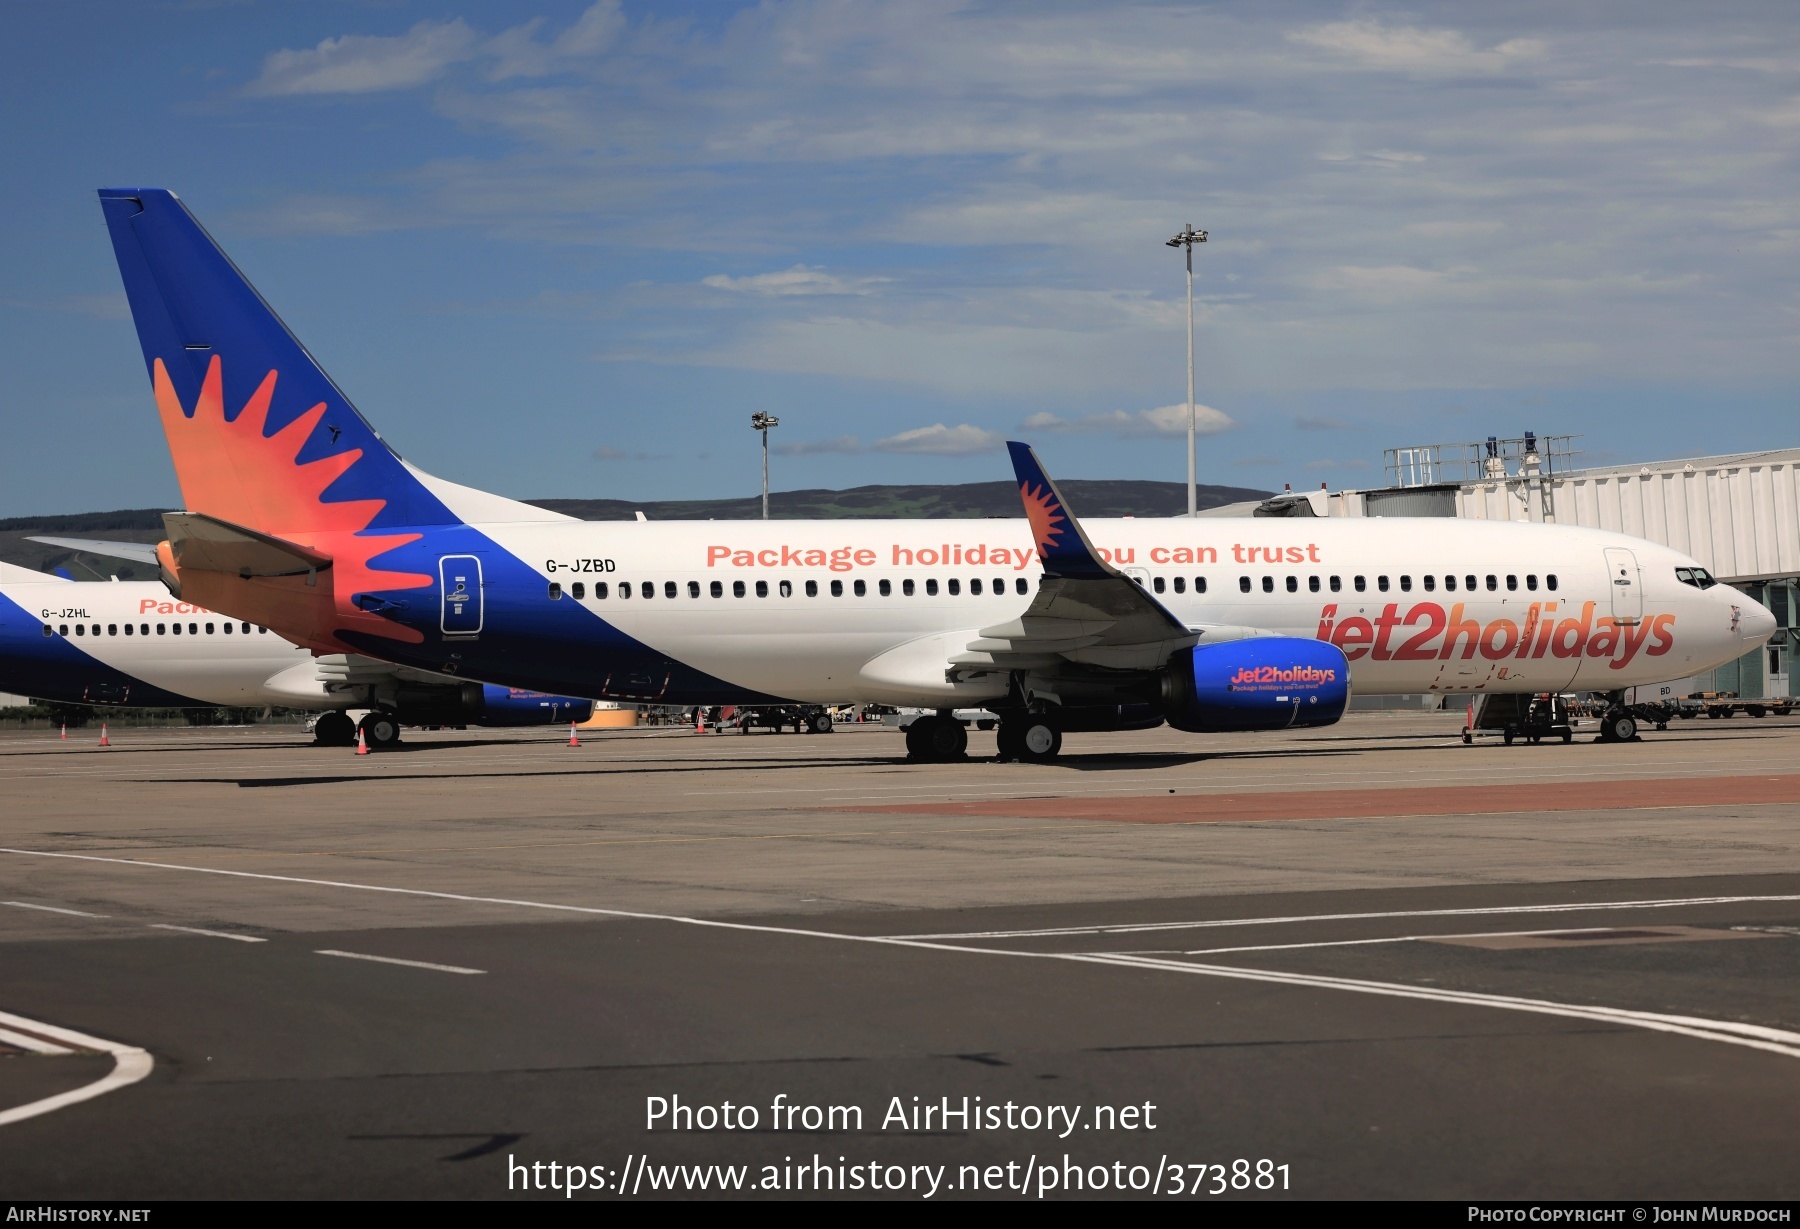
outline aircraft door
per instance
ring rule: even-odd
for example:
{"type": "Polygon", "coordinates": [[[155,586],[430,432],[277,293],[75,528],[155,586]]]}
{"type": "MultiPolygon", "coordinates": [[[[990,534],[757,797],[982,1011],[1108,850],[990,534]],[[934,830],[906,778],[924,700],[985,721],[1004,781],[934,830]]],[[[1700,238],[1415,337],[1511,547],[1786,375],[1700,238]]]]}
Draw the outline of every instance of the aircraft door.
{"type": "Polygon", "coordinates": [[[440,558],[439,570],[442,600],[440,631],[447,637],[473,638],[481,632],[484,619],[484,604],[481,562],[476,555],[448,555],[440,558]]]}
{"type": "Polygon", "coordinates": [[[1643,599],[1640,574],[1634,552],[1625,548],[1605,548],[1604,553],[1607,565],[1611,603],[1611,614],[1615,621],[1622,624],[1636,624],[1642,619],[1643,599]]]}

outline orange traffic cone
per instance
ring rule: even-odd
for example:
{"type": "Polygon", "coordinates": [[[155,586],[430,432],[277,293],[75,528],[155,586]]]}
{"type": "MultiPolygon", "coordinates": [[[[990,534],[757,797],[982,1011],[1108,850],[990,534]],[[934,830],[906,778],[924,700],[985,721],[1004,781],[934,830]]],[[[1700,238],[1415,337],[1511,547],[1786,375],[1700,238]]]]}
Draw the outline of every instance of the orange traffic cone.
{"type": "Polygon", "coordinates": [[[369,754],[363,729],[359,726],[357,732],[357,744],[356,755],[365,755],[369,754]]]}
{"type": "Polygon", "coordinates": [[[108,736],[107,725],[103,722],[101,735],[98,746],[105,747],[111,746],[108,736]]]}
{"type": "Polygon", "coordinates": [[[67,728],[65,722],[61,727],[60,740],[66,740],[67,736],[67,728]]]}
{"type": "Polygon", "coordinates": [[[570,728],[568,745],[572,747],[578,747],[581,745],[577,736],[576,727],[572,722],[570,728]]]}
{"type": "Polygon", "coordinates": [[[706,731],[706,726],[705,713],[704,709],[697,709],[696,714],[696,732],[703,733],[706,731]]]}

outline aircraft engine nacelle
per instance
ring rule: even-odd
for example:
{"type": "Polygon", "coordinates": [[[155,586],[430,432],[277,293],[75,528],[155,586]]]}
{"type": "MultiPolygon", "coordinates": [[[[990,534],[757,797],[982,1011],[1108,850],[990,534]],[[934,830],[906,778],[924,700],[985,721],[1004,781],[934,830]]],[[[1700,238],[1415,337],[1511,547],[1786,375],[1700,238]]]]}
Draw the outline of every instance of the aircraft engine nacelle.
{"type": "Polygon", "coordinates": [[[486,684],[482,688],[480,715],[475,720],[476,724],[490,727],[580,723],[592,716],[593,704],[591,700],[486,684]]]}
{"type": "Polygon", "coordinates": [[[1341,650],[1327,642],[1291,637],[1255,637],[1213,645],[1201,645],[1174,655],[1162,679],[1162,707],[1171,726],[1189,732],[1249,731],[1329,725],[1340,719],[1350,699],[1349,665],[1341,650]]]}

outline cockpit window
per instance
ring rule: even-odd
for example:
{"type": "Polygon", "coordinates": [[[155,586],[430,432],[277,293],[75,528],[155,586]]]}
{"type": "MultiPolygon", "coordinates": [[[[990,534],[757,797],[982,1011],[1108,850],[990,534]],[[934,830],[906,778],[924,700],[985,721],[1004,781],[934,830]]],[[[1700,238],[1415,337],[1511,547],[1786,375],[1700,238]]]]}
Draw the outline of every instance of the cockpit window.
{"type": "Polygon", "coordinates": [[[1704,568],[1698,568],[1676,567],[1675,573],[1678,580],[1685,584],[1691,585],[1702,590],[1710,588],[1718,583],[1714,577],[1704,568]]]}

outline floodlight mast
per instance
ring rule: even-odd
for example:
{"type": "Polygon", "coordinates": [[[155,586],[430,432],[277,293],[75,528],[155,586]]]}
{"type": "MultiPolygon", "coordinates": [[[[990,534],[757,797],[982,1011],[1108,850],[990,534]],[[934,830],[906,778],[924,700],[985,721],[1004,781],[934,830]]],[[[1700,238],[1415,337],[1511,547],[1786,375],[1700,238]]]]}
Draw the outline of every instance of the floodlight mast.
{"type": "Polygon", "coordinates": [[[753,428],[761,433],[762,445],[762,500],[761,505],[762,519],[769,520],[769,467],[768,434],[769,430],[779,425],[779,418],[762,411],[756,411],[751,416],[753,428]]]}
{"type": "Polygon", "coordinates": [[[1208,232],[1195,230],[1189,222],[1184,230],[1166,242],[1166,246],[1184,248],[1186,261],[1187,383],[1188,428],[1187,433],[1187,473],[1188,517],[1197,516],[1195,370],[1193,308],[1193,245],[1208,241],[1208,232]]]}

